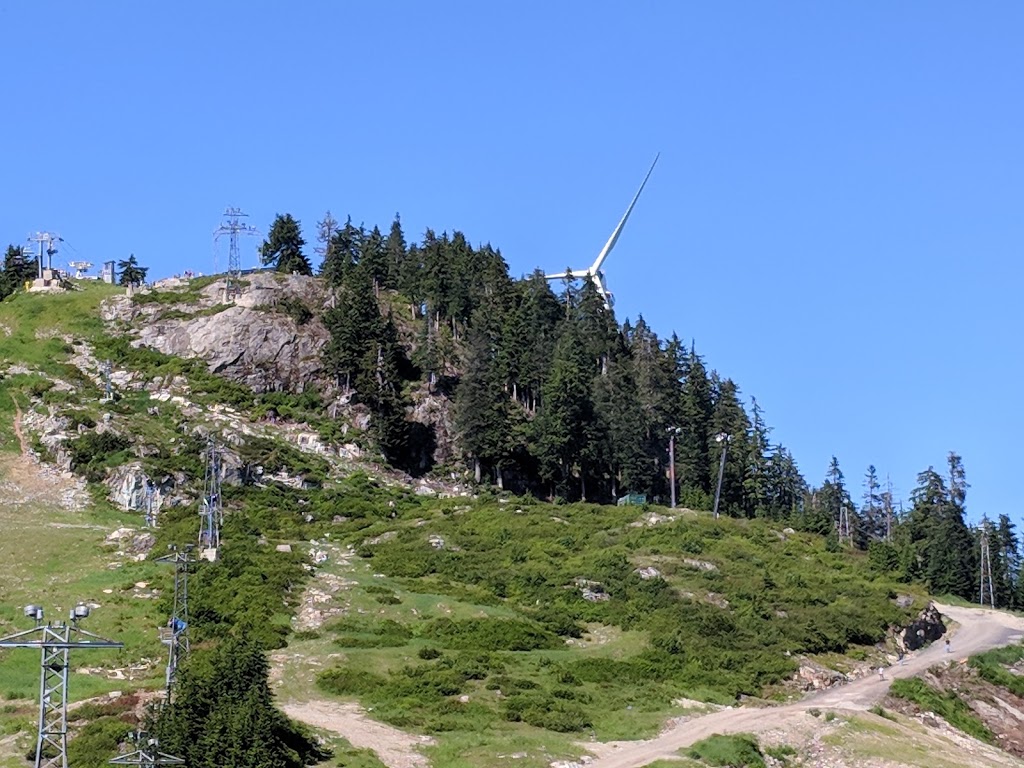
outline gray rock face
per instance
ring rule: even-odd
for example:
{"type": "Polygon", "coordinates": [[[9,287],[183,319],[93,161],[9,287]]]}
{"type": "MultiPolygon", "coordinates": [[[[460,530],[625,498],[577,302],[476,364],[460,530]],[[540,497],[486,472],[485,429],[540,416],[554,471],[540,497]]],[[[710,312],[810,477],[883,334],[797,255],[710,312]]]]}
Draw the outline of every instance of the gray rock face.
{"type": "Polygon", "coordinates": [[[241,382],[258,393],[285,389],[298,392],[321,375],[320,350],[329,336],[321,324],[315,320],[308,322],[300,329],[292,319],[281,314],[234,306],[213,315],[159,321],[142,327],[136,342],[170,355],[205,360],[210,371],[241,382]]]}
{"type": "MultiPolygon", "coordinates": [[[[314,310],[324,306],[325,296],[322,282],[312,277],[281,275],[269,272],[246,275],[241,295],[230,305],[224,303],[224,283],[221,279],[207,286],[197,294],[183,291],[181,304],[147,303],[141,293],[138,304],[123,296],[104,303],[102,317],[109,322],[122,322],[135,329],[134,346],[145,346],[170,355],[203,360],[211,371],[240,382],[257,392],[285,390],[300,392],[321,376],[320,351],[330,335],[316,316],[300,326],[284,310],[288,302],[299,302],[314,310]]],[[[169,288],[187,288],[187,283],[169,288]]]]}

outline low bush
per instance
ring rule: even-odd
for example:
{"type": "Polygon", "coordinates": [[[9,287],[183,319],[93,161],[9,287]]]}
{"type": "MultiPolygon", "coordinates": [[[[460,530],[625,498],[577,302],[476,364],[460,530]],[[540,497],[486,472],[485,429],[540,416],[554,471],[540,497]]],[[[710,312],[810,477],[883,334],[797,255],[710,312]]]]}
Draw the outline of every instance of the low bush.
{"type": "Polygon", "coordinates": [[[754,736],[746,734],[727,735],[715,734],[693,744],[687,751],[688,756],[702,761],[708,765],[725,768],[766,768],[764,757],[754,736]]]}
{"type": "Polygon", "coordinates": [[[454,620],[446,617],[432,621],[423,631],[423,635],[448,648],[461,650],[512,651],[525,651],[560,648],[563,644],[556,635],[533,623],[524,620],[487,618],[454,620]]]}

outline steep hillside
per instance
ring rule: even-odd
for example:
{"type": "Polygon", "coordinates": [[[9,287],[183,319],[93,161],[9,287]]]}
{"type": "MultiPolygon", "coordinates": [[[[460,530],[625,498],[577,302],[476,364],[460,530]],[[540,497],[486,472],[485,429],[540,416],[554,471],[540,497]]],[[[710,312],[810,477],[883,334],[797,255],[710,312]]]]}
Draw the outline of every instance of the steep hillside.
{"type": "MultiPolygon", "coordinates": [[[[323,379],[314,394],[316,321],[300,309],[323,298],[307,280],[256,274],[246,289],[257,293],[267,280],[278,302],[224,305],[216,282],[196,282],[139,302],[96,282],[60,295],[15,295],[0,303],[0,444],[6,493],[0,504],[6,530],[0,596],[0,631],[25,627],[18,606],[34,600],[60,616],[79,599],[96,606],[89,627],[125,642],[125,651],[74,659],[73,698],[95,697],[72,724],[85,763],[98,765],[113,753],[126,725],[163,686],[163,650],[157,632],[170,611],[170,570],[153,562],[169,546],[195,542],[206,446],[212,438],[220,447],[225,517],[219,559],[198,564],[189,584],[196,679],[217,673],[205,665],[224,643],[256,643],[271,653],[270,684],[287,713],[325,732],[343,764],[464,766],[537,765],[578,758],[591,745],[655,735],[667,719],[692,717],[728,706],[798,701],[805,691],[862,680],[904,642],[902,630],[929,602],[921,587],[898,582],[867,555],[769,520],[714,519],[705,511],[547,503],[436,479],[414,480],[379,461],[365,434],[365,413],[323,379]]],[[[36,664],[26,653],[0,653],[0,760],[20,766],[32,727],[36,664]]]]}

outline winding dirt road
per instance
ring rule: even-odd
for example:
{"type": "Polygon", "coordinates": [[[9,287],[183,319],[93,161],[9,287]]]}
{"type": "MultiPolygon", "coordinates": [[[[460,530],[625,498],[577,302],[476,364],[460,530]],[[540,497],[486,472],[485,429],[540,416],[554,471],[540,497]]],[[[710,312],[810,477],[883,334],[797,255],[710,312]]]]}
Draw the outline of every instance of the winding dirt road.
{"type": "Polygon", "coordinates": [[[951,636],[952,655],[947,655],[942,641],[907,657],[904,665],[891,667],[885,671],[885,680],[873,675],[842,686],[813,694],[796,703],[766,708],[729,708],[676,724],[655,738],[643,741],[589,744],[585,747],[596,755],[588,768],[639,768],[659,759],[674,757],[677,750],[715,733],[757,732],[782,727],[812,708],[829,708],[864,711],[884,698],[893,679],[914,676],[949,658],[961,660],[967,656],[1019,641],[1024,637],[1024,619],[997,611],[936,604],[942,614],[961,625],[951,636]]]}

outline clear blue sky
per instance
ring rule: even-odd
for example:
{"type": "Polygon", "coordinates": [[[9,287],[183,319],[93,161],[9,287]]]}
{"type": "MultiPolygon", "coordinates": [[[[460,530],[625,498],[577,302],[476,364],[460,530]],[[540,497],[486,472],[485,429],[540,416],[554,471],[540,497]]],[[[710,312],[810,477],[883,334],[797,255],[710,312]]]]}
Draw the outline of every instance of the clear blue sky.
{"type": "Polygon", "coordinates": [[[383,228],[400,211],[409,236],[455,228],[500,247],[514,274],[588,266],[617,220],[657,150],[662,158],[606,270],[620,319],[642,314],[660,334],[693,338],[709,363],[760,400],[778,439],[790,446],[809,481],[820,483],[832,454],[838,456],[856,498],[869,462],[906,497],[917,472],[958,450],[968,470],[970,516],[1022,515],[1017,493],[1024,417],[1020,404],[1024,206],[1024,5],[1009,2],[965,3],[393,2],[28,3],[0,0],[0,92],[3,98],[0,240],[19,242],[36,229],[59,231],[74,248],[61,255],[100,261],[134,254],[158,276],[186,270],[213,271],[212,233],[226,205],[240,206],[264,232],[277,211],[299,217],[310,239],[323,210],[383,228]]]}

